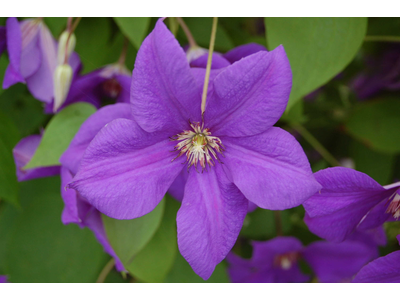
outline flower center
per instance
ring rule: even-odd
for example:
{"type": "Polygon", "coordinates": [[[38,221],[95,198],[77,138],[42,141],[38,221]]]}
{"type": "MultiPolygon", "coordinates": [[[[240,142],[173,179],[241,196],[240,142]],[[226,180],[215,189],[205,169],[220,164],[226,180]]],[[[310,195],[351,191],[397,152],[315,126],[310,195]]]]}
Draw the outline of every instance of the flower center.
{"type": "Polygon", "coordinates": [[[274,261],[274,265],[284,270],[288,270],[292,268],[292,267],[297,261],[299,257],[299,254],[296,252],[288,252],[290,253],[281,254],[276,256],[274,261]]]}
{"type": "Polygon", "coordinates": [[[202,168],[202,172],[206,167],[206,165],[213,166],[215,165],[214,159],[220,162],[218,157],[217,152],[221,154],[225,150],[220,139],[211,135],[211,133],[208,128],[204,128],[204,124],[197,123],[189,123],[192,129],[193,130],[186,130],[183,132],[172,137],[171,140],[177,141],[181,141],[175,146],[175,150],[180,152],[174,160],[184,154],[186,154],[188,165],[188,170],[193,164],[197,170],[198,162],[202,168]]]}
{"type": "Polygon", "coordinates": [[[400,193],[399,195],[400,190],[399,188],[391,197],[390,195],[389,199],[390,203],[386,211],[386,213],[388,213],[392,214],[395,219],[399,219],[400,215],[400,193]]]}

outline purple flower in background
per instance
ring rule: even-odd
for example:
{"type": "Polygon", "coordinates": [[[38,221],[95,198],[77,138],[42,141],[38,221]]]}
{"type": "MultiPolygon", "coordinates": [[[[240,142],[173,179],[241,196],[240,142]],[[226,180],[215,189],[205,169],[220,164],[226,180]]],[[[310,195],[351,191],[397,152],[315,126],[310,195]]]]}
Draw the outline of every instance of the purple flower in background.
{"type": "Polygon", "coordinates": [[[357,229],[361,231],[378,227],[387,221],[394,221],[400,217],[400,182],[383,187],[369,176],[363,173],[354,170],[341,167],[335,167],[322,170],[314,174],[319,183],[323,186],[322,190],[303,203],[306,212],[305,221],[311,232],[327,240],[338,242],[342,241],[357,229]]]}
{"type": "Polygon", "coordinates": [[[14,148],[13,151],[14,161],[15,161],[17,177],[18,181],[23,181],[38,178],[57,175],[60,174],[60,167],[58,166],[41,167],[30,169],[25,170],[23,169],[28,163],[31,159],[40,143],[42,135],[32,135],[22,139],[14,148]]]}
{"type": "MultiPolygon", "coordinates": [[[[383,257],[381,257],[371,262],[361,269],[356,276],[352,282],[357,283],[400,283],[400,250],[391,253],[383,257]]],[[[400,235],[397,238],[400,244],[400,235]]]]}
{"type": "Polygon", "coordinates": [[[232,282],[237,283],[241,282],[250,283],[299,283],[308,281],[310,276],[302,273],[299,266],[299,260],[304,259],[314,272],[319,282],[349,282],[354,275],[368,262],[374,258],[374,254],[369,247],[362,243],[354,241],[346,241],[339,244],[335,244],[324,241],[318,241],[304,247],[300,241],[293,237],[278,237],[265,242],[252,242],[253,248],[253,254],[251,259],[244,259],[232,253],[227,256],[229,264],[228,272],[232,282]]]}
{"type": "Polygon", "coordinates": [[[8,283],[7,276],[3,275],[0,275],[0,283],[8,283]]]}
{"type": "MultiPolygon", "coordinates": [[[[117,63],[116,64],[108,65],[100,69],[76,78],[71,85],[67,98],[64,103],[58,110],[61,110],[68,105],[78,102],[87,102],[92,104],[99,109],[103,98],[109,98],[120,103],[129,103],[130,99],[130,87],[132,78],[129,70],[122,64],[117,63]]],[[[49,102],[46,107],[46,112],[53,112],[53,102],[49,102]]]]}
{"type": "Polygon", "coordinates": [[[3,53],[7,46],[6,39],[6,28],[2,26],[0,26],[0,58],[2,54],[3,53]]]}
{"type": "Polygon", "coordinates": [[[61,194],[64,201],[65,205],[62,215],[62,221],[64,224],[75,223],[82,227],[87,227],[93,231],[98,241],[104,248],[107,253],[114,257],[117,270],[123,271],[124,267],[112,248],[107,238],[100,212],[86,201],[79,193],[74,190],[64,188],[70,182],[77,171],[84,152],[97,133],[108,123],[117,118],[131,118],[130,107],[128,104],[116,104],[103,107],[90,117],[84,122],[68,148],[60,158],[62,164],[61,175],[61,194]]]}
{"type": "Polygon", "coordinates": [[[321,188],[314,178],[308,161],[299,143],[289,133],[273,126],[284,112],[291,88],[291,72],[288,60],[282,46],[270,52],[262,51],[247,57],[225,68],[213,71],[210,81],[209,95],[203,121],[201,114],[201,96],[205,69],[190,69],[185,52],[160,19],[151,34],[145,39],[137,55],[131,86],[131,106],[134,120],[118,119],[111,122],[97,134],[85,152],[78,171],[69,187],[77,190],[81,196],[101,212],[113,218],[122,219],[136,218],[147,214],[156,207],[178,175],[185,169],[188,177],[185,186],[182,204],[177,216],[178,242],[180,252],[198,275],[205,279],[209,278],[217,264],[223,260],[235,243],[247,211],[249,201],[268,209],[286,209],[300,204],[321,188]]]}
{"type": "Polygon", "coordinates": [[[400,47],[396,44],[392,44],[376,57],[366,57],[366,69],[355,78],[351,84],[352,89],[354,90],[358,98],[363,99],[369,98],[384,90],[400,90],[400,47]]]}
{"type": "MultiPolygon", "coordinates": [[[[20,22],[15,18],[8,18],[6,24],[6,31],[7,47],[10,63],[6,70],[3,83],[3,88],[5,89],[19,82],[26,83],[31,94],[38,100],[48,103],[52,101],[54,96],[53,79],[53,75],[57,65],[57,43],[44,23],[42,19],[28,19],[20,22]]],[[[81,65],[78,54],[74,53],[69,57],[69,63],[76,74],[79,70],[81,65]]]]}

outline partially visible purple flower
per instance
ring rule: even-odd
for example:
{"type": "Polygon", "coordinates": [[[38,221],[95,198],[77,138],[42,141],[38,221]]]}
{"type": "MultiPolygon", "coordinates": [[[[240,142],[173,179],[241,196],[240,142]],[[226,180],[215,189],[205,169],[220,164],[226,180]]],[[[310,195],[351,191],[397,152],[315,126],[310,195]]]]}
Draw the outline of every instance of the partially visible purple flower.
{"type": "MultiPolygon", "coordinates": [[[[361,269],[355,277],[352,282],[357,283],[400,283],[400,249],[387,255],[379,258],[371,262],[361,269]]],[[[399,242],[400,244],[400,235],[398,237],[399,242]]]]}
{"type": "Polygon", "coordinates": [[[2,26],[0,26],[0,58],[2,54],[5,50],[7,46],[6,39],[6,28],[2,26]]]}
{"type": "Polygon", "coordinates": [[[282,283],[305,282],[309,280],[310,276],[302,273],[299,266],[299,260],[304,259],[314,272],[319,282],[349,282],[354,275],[367,263],[374,258],[374,254],[369,247],[362,243],[354,241],[346,241],[339,244],[335,244],[324,241],[318,241],[304,247],[300,241],[293,237],[278,237],[265,242],[252,242],[253,248],[253,254],[251,259],[244,259],[232,253],[227,256],[227,260],[230,265],[228,269],[228,273],[232,282],[237,283],[241,282],[250,283],[282,283]]]}
{"type": "Polygon", "coordinates": [[[0,275],[0,283],[8,283],[7,276],[5,275],[0,275]]]}
{"type": "Polygon", "coordinates": [[[60,174],[60,166],[41,167],[25,170],[23,169],[28,163],[31,159],[40,143],[42,135],[32,135],[22,139],[14,148],[13,151],[14,161],[15,161],[17,177],[18,181],[23,181],[38,178],[57,175],[60,174]]]}
{"type": "MultiPolygon", "coordinates": [[[[10,63],[6,70],[3,83],[3,88],[5,89],[19,82],[26,83],[29,90],[36,99],[48,103],[52,101],[54,96],[53,81],[53,75],[57,65],[57,43],[44,23],[42,19],[28,19],[20,22],[15,18],[8,18],[6,24],[6,31],[7,47],[10,63]]],[[[81,66],[78,54],[74,53],[69,57],[69,64],[76,74],[81,66]]]]}
{"type": "Polygon", "coordinates": [[[383,187],[369,176],[363,173],[354,170],[341,167],[335,167],[322,170],[314,174],[319,183],[323,186],[322,190],[303,203],[306,213],[304,220],[309,227],[310,231],[323,238],[332,241],[339,242],[344,240],[357,229],[361,231],[379,227],[386,221],[394,221],[400,217],[400,182],[383,187]]]}
{"type": "MultiPolygon", "coordinates": [[[[73,103],[80,102],[87,102],[93,104],[95,107],[100,108],[102,103],[102,98],[109,98],[119,103],[129,103],[130,97],[131,73],[124,65],[117,63],[115,64],[111,64],[82,76],[78,76],[72,83],[67,98],[64,103],[59,109],[60,110],[73,103]]],[[[53,106],[53,102],[49,102],[46,107],[46,112],[52,112],[53,106]]]]}
{"type": "Polygon", "coordinates": [[[374,57],[366,57],[366,68],[355,78],[351,84],[352,89],[354,90],[358,98],[363,100],[371,97],[384,90],[400,90],[400,48],[397,44],[392,44],[378,56],[374,57]]]}
{"type": "Polygon", "coordinates": [[[223,260],[235,243],[248,208],[248,200],[266,209],[284,209],[297,206],[321,188],[314,178],[308,161],[299,143],[287,132],[279,128],[273,127],[286,108],[291,86],[291,72],[288,60],[282,46],[270,52],[260,51],[224,68],[212,71],[205,115],[201,116],[201,97],[205,70],[200,68],[190,68],[185,53],[160,19],[155,28],[144,41],[137,55],[131,86],[131,106],[134,120],[118,119],[111,122],[97,134],[85,152],[77,174],[68,186],[75,189],[90,203],[104,214],[117,219],[133,219],[148,213],[156,207],[179,174],[184,170],[186,159],[188,176],[184,190],[182,204],[177,216],[178,244],[180,251],[196,273],[205,279],[209,278],[217,264],[223,260]]]}
{"type": "Polygon", "coordinates": [[[61,174],[61,194],[64,201],[65,205],[62,215],[62,221],[64,224],[75,223],[82,227],[87,227],[93,231],[98,241],[104,248],[106,252],[115,258],[116,268],[120,271],[124,270],[124,267],[109,243],[106,235],[100,212],[86,201],[79,193],[74,190],[64,188],[71,181],[73,177],[79,169],[79,165],[85,150],[98,132],[108,123],[119,118],[127,119],[131,118],[130,109],[130,104],[116,104],[103,107],[85,121],[75,136],[68,148],[61,157],[60,161],[62,165],[61,174]]]}

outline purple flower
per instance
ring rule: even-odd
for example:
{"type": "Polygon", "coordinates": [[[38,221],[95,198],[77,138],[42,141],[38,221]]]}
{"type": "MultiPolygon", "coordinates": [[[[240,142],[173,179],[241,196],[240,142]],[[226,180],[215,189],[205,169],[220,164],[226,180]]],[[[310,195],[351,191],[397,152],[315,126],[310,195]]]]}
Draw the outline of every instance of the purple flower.
{"type": "MultiPolygon", "coordinates": [[[[129,103],[130,95],[131,75],[124,65],[117,63],[116,64],[108,65],[102,68],[76,78],[71,85],[67,98],[62,106],[57,110],[61,110],[68,105],[78,102],[87,102],[92,104],[98,108],[101,106],[103,98],[109,98],[121,103],[129,103]]],[[[46,112],[53,112],[53,102],[49,102],[46,107],[46,112]]]]}
{"type": "Polygon", "coordinates": [[[23,169],[28,163],[31,159],[40,143],[42,135],[32,135],[22,139],[14,148],[13,151],[14,161],[15,161],[17,177],[18,181],[23,181],[38,178],[57,175],[60,174],[60,166],[41,167],[25,170],[23,169]]]}
{"type": "Polygon", "coordinates": [[[319,282],[347,282],[368,262],[374,258],[374,254],[369,247],[362,243],[354,241],[346,241],[339,244],[335,244],[324,241],[318,241],[304,247],[300,241],[293,237],[278,237],[265,242],[252,242],[253,248],[253,254],[251,259],[244,259],[232,253],[227,256],[229,264],[228,272],[232,282],[237,283],[241,282],[250,283],[282,283],[305,282],[309,280],[310,276],[302,273],[299,266],[300,259],[304,259],[314,272],[319,282]]]}
{"type": "Polygon", "coordinates": [[[62,164],[61,175],[61,194],[64,201],[65,205],[62,215],[62,221],[64,224],[75,223],[82,227],[87,227],[93,231],[97,239],[107,253],[115,258],[116,268],[120,271],[124,270],[124,267],[112,248],[107,238],[101,216],[100,212],[86,201],[79,193],[74,190],[64,188],[70,182],[77,171],[84,152],[97,133],[108,123],[117,118],[131,118],[130,109],[129,104],[116,104],[103,107],[90,117],[84,122],[68,148],[59,160],[62,164]]]}
{"type": "Polygon", "coordinates": [[[0,275],[0,283],[8,283],[7,276],[3,275],[0,275]]]}
{"type": "MultiPolygon", "coordinates": [[[[356,276],[352,282],[359,283],[400,283],[400,250],[391,253],[383,257],[381,257],[371,262],[361,269],[356,276]]],[[[399,242],[400,244],[400,235],[398,237],[399,242]]]]}
{"type": "Polygon", "coordinates": [[[365,230],[378,227],[387,221],[394,221],[400,217],[400,182],[383,187],[378,183],[367,175],[354,170],[341,167],[335,167],[322,170],[314,174],[319,183],[323,186],[322,190],[303,203],[306,212],[305,221],[311,231],[322,238],[332,241],[339,242],[347,238],[350,234],[356,230],[365,230]]]}
{"type": "MultiPolygon", "coordinates": [[[[3,88],[5,89],[19,82],[26,83],[29,90],[36,99],[47,103],[51,102],[54,96],[53,83],[53,75],[57,65],[57,43],[44,23],[42,19],[28,19],[18,23],[17,18],[8,18],[6,24],[6,29],[7,47],[10,63],[6,70],[3,83],[3,88]]],[[[76,74],[80,68],[80,61],[77,54],[73,53],[69,59],[69,63],[76,74]]]]}
{"type": "Polygon", "coordinates": [[[131,100],[133,120],[119,119],[113,121],[100,131],[86,150],[77,174],[69,187],[74,188],[95,207],[104,214],[116,219],[130,219],[145,215],[154,209],[181,172],[187,172],[182,204],[177,216],[178,244],[181,253],[197,274],[206,280],[211,275],[216,265],[224,259],[237,239],[250,201],[265,209],[285,209],[296,206],[320,189],[312,174],[309,163],[299,143],[286,131],[272,126],[279,118],[285,109],[291,88],[291,72],[288,60],[282,46],[270,52],[259,52],[225,68],[214,70],[210,79],[209,95],[203,121],[201,114],[201,96],[205,70],[200,68],[190,68],[183,50],[160,19],[151,34],[146,38],[138,52],[132,79],[131,100]]]}
{"type": "Polygon", "coordinates": [[[1,26],[0,27],[0,58],[2,54],[3,53],[7,46],[6,39],[6,28],[1,26]]]}

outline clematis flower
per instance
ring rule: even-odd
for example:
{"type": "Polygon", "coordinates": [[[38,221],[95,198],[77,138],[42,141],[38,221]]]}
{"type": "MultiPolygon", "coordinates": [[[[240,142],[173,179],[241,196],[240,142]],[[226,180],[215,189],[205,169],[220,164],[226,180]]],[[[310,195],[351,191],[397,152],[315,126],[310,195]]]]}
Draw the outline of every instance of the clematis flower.
{"type": "Polygon", "coordinates": [[[60,167],[58,166],[40,167],[26,170],[22,168],[25,167],[32,158],[35,152],[41,141],[42,135],[32,135],[22,139],[14,148],[13,151],[14,161],[15,161],[17,177],[18,181],[22,181],[45,177],[52,176],[60,174],[60,167]]]}
{"type": "Polygon", "coordinates": [[[323,238],[331,241],[340,242],[347,238],[350,234],[356,230],[365,230],[378,227],[387,221],[392,221],[397,220],[400,216],[400,182],[390,185],[382,186],[366,174],[354,170],[341,167],[335,167],[322,170],[314,174],[319,183],[323,186],[322,190],[303,203],[306,213],[304,220],[309,227],[310,231],[323,238]]]}
{"type": "MultiPolygon", "coordinates": [[[[6,24],[6,29],[7,47],[10,63],[6,70],[3,83],[3,88],[5,89],[19,82],[26,83],[31,94],[37,99],[43,102],[48,103],[52,101],[54,96],[53,81],[53,75],[57,65],[57,43],[44,23],[42,19],[29,19],[19,22],[14,18],[8,18],[6,24]]],[[[69,64],[72,68],[75,74],[80,70],[81,66],[79,58],[76,53],[72,53],[69,59],[69,64]]]]}
{"type": "Polygon", "coordinates": [[[214,70],[211,76],[206,110],[203,119],[201,113],[201,96],[205,70],[200,68],[191,69],[184,51],[160,19],[152,32],[144,41],[137,55],[131,86],[131,104],[133,120],[123,119],[114,120],[100,131],[86,150],[77,173],[69,187],[74,189],[99,211],[115,219],[131,219],[145,215],[155,208],[179,174],[184,170],[188,172],[181,207],[177,215],[178,245],[181,253],[198,275],[205,279],[209,278],[217,264],[223,260],[235,243],[247,211],[249,201],[267,209],[286,209],[300,204],[322,187],[314,179],[307,159],[299,143],[288,132],[273,126],[285,110],[291,87],[291,72],[288,60],[282,46],[270,52],[258,52],[222,69],[214,70]]]}
{"type": "MultiPolygon", "coordinates": [[[[383,257],[381,257],[371,262],[361,269],[355,277],[352,282],[357,283],[400,283],[400,250],[391,253],[383,257]]],[[[400,236],[397,237],[400,244],[400,236]]]]}
{"type": "MultiPolygon", "coordinates": [[[[64,103],[58,110],[58,111],[73,103],[80,102],[87,102],[93,104],[96,108],[100,108],[103,98],[107,98],[112,99],[118,103],[129,103],[130,95],[131,76],[129,71],[123,64],[115,63],[89,73],[82,76],[78,76],[72,83],[68,96],[64,103]]],[[[46,112],[52,112],[53,106],[52,102],[46,106],[46,112]]]]}
{"type": "Polygon", "coordinates": [[[336,244],[324,241],[318,241],[304,247],[300,241],[293,237],[278,237],[265,242],[252,241],[253,254],[251,259],[244,259],[232,253],[227,256],[227,260],[230,265],[228,269],[228,273],[232,282],[237,283],[243,282],[248,283],[296,283],[307,282],[311,277],[301,272],[299,265],[299,260],[304,259],[314,272],[319,282],[347,282],[367,263],[374,258],[370,248],[363,243],[352,241],[346,241],[340,244],[336,244]]]}
{"type": "Polygon", "coordinates": [[[74,190],[63,188],[70,182],[77,171],[84,152],[97,133],[108,123],[117,118],[131,118],[130,109],[129,104],[116,104],[103,107],[85,121],[75,136],[68,148],[61,157],[60,161],[62,165],[61,174],[61,194],[64,201],[65,205],[62,215],[62,222],[65,224],[73,223],[77,224],[81,227],[87,227],[93,231],[97,239],[107,253],[114,257],[117,270],[123,271],[124,267],[108,241],[102,220],[100,212],[86,201],[87,200],[74,190]]]}

